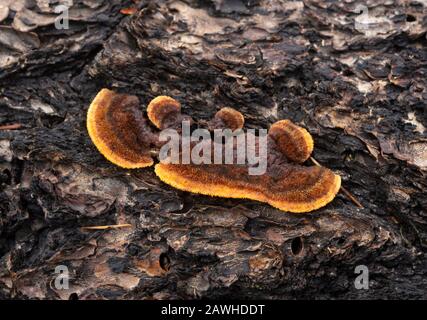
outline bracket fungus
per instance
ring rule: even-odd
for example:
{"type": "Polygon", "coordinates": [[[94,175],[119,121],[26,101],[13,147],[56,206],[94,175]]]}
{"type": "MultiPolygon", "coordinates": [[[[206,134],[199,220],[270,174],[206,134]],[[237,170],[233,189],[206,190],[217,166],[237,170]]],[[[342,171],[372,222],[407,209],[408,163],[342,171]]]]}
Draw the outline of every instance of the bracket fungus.
{"type": "Polygon", "coordinates": [[[271,126],[269,131],[269,135],[276,143],[278,149],[290,160],[297,163],[302,163],[306,161],[310,156],[313,150],[314,144],[313,140],[311,136],[306,129],[300,127],[294,124],[289,120],[282,120],[275,123],[271,126]]]}
{"type": "Polygon", "coordinates": [[[101,154],[111,162],[121,167],[130,169],[147,167],[153,165],[154,162],[150,154],[150,145],[155,139],[142,112],[139,108],[139,102],[138,97],[124,94],[119,94],[107,89],[102,89],[97,95],[89,107],[87,115],[87,127],[89,135],[91,139],[101,154]]]}
{"type": "Polygon", "coordinates": [[[178,189],[206,195],[230,198],[245,198],[265,202],[283,211],[299,213],[312,211],[321,208],[333,200],[340,188],[340,176],[334,174],[331,170],[321,167],[305,167],[294,165],[289,165],[274,169],[261,176],[248,175],[246,169],[240,166],[220,165],[213,164],[200,166],[196,165],[179,165],[158,163],[155,167],[155,173],[164,182],[178,189]]]}
{"type": "Polygon", "coordinates": [[[210,120],[209,127],[210,130],[226,128],[230,129],[234,131],[235,130],[242,129],[244,125],[244,117],[241,113],[234,109],[229,107],[222,108],[215,114],[214,119],[210,120]]]}
{"type": "MultiPolygon", "coordinates": [[[[245,198],[267,203],[283,211],[296,212],[308,212],[323,207],[334,199],[341,186],[341,178],[329,169],[317,166],[308,167],[302,165],[310,156],[313,150],[313,140],[308,131],[294,124],[289,120],[282,120],[272,124],[267,137],[267,168],[265,173],[260,175],[248,175],[248,163],[241,164],[183,163],[169,163],[161,161],[155,165],[155,173],[164,182],[178,189],[205,195],[232,198],[245,198]]],[[[151,166],[154,162],[150,155],[152,148],[159,148],[162,144],[159,140],[159,134],[153,131],[143,113],[137,97],[123,94],[118,94],[104,88],[96,97],[89,108],[87,120],[87,125],[90,137],[100,152],[109,160],[115,164],[125,168],[139,168],[151,166]]],[[[157,129],[178,128],[184,120],[191,120],[190,116],[182,115],[180,103],[168,96],[159,96],[151,101],[147,108],[148,119],[157,129]]],[[[238,130],[243,128],[244,118],[240,112],[231,108],[222,108],[208,124],[209,130],[220,129],[238,130]]],[[[244,133],[246,138],[250,133],[244,133]]],[[[257,148],[262,143],[258,141],[257,148]]]]}
{"type": "Polygon", "coordinates": [[[151,101],[147,107],[147,114],[149,119],[154,126],[161,130],[168,128],[174,128],[178,129],[181,125],[182,121],[187,120],[191,122],[191,118],[182,114],[181,111],[181,106],[179,102],[172,98],[167,96],[158,96],[151,101]]]}
{"type": "Polygon", "coordinates": [[[163,129],[167,125],[168,121],[174,121],[177,115],[181,113],[181,106],[179,102],[174,99],[167,96],[158,96],[151,101],[147,107],[147,114],[150,121],[159,129],[163,129]]]}

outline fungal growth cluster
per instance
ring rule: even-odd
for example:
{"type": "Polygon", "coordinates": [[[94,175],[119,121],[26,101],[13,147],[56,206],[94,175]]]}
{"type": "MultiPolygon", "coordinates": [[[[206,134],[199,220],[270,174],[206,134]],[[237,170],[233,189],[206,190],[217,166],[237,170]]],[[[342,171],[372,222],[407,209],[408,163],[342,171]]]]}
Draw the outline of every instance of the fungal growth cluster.
{"type": "MultiPolygon", "coordinates": [[[[283,211],[296,212],[308,212],[324,206],[333,200],[340,188],[341,178],[328,169],[318,166],[309,167],[302,165],[310,156],[313,150],[313,139],[307,131],[288,120],[281,120],[271,125],[267,137],[267,168],[265,173],[260,175],[249,175],[248,170],[252,163],[245,162],[240,164],[217,164],[173,163],[161,161],[155,165],[155,172],[162,181],[178,189],[206,195],[231,198],[246,198],[267,203],[283,211]]],[[[95,98],[89,108],[87,118],[87,127],[90,137],[97,148],[109,161],[123,168],[141,168],[154,165],[153,155],[158,154],[160,149],[165,143],[160,137],[160,130],[174,129],[180,132],[182,122],[195,123],[190,117],[181,113],[180,103],[170,97],[160,96],[152,100],[147,107],[147,119],[137,97],[124,94],[118,94],[107,89],[102,89],[95,98]]],[[[259,151],[261,142],[255,137],[249,137],[249,133],[243,132],[244,116],[236,110],[228,107],[218,111],[215,116],[206,126],[211,132],[217,129],[240,130],[246,137],[255,139],[255,153],[259,151]]],[[[233,147],[237,148],[235,139],[233,147]]],[[[195,147],[193,142],[190,147],[195,147]]]]}

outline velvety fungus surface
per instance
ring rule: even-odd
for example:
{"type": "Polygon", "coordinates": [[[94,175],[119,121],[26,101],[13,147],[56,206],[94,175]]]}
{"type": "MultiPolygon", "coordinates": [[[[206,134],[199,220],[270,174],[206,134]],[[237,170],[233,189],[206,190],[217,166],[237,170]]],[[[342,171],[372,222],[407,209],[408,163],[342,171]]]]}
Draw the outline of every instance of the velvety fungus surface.
{"type": "Polygon", "coordinates": [[[167,127],[172,123],[175,122],[176,118],[180,116],[181,112],[181,106],[179,102],[172,98],[167,96],[158,96],[152,100],[149,104],[147,108],[147,113],[148,117],[153,124],[159,129],[163,129],[167,127]]]}
{"type": "Polygon", "coordinates": [[[273,138],[279,150],[290,160],[297,163],[302,163],[307,160],[310,156],[313,150],[314,144],[313,140],[311,136],[306,129],[300,127],[294,124],[289,120],[282,120],[277,122],[272,125],[269,131],[269,136],[273,138]]]}
{"type": "Polygon", "coordinates": [[[151,137],[147,122],[140,107],[138,97],[124,94],[119,94],[107,89],[102,89],[97,95],[90,106],[87,115],[87,127],[89,135],[91,139],[101,154],[110,161],[118,166],[125,168],[140,168],[150,166],[154,163],[149,152],[149,141],[151,137]]]}
{"type": "MultiPolygon", "coordinates": [[[[205,195],[232,198],[245,198],[267,203],[283,211],[296,212],[308,212],[323,207],[334,199],[341,186],[341,177],[326,168],[317,166],[309,167],[301,165],[309,158],[313,150],[313,139],[307,131],[288,120],[281,120],[272,125],[268,134],[268,160],[266,173],[259,175],[249,175],[248,164],[177,164],[157,163],[154,171],[162,181],[178,189],[205,195]]],[[[162,146],[155,140],[159,137],[152,132],[140,108],[138,98],[134,96],[118,94],[104,88],[95,98],[88,111],[87,124],[90,137],[98,149],[108,160],[124,168],[139,168],[152,165],[153,161],[149,154],[150,146],[162,146]]],[[[175,127],[189,117],[181,114],[181,106],[175,99],[165,96],[159,96],[151,101],[147,108],[148,119],[159,129],[175,127]]],[[[240,129],[244,126],[244,116],[239,112],[231,108],[222,108],[209,123],[209,129],[221,128],[240,129]]]]}
{"type": "Polygon", "coordinates": [[[290,164],[272,168],[264,175],[249,175],[246,166],[226,165],[179,165],[158,163],[155,167],[155,173],[164,182],[178,189],[200,194],[230,198],[245,198],[265,202],[283,211],[296,212],[308,212],[324,206],[333,200],[340,188],[341,178],[325,167],[306,167],[290,164]]]}
{"type": "Polygon", "coordinates": [[[219,110],[215,115],[214,119],[211,120],[210,125],[210,129],[215,129],[226,128],[230,129],[234,131],[235,130],[242,129],[244,125],[244,116],[238,111],[232,108],[228,107],[224,107],[219,110]]]}

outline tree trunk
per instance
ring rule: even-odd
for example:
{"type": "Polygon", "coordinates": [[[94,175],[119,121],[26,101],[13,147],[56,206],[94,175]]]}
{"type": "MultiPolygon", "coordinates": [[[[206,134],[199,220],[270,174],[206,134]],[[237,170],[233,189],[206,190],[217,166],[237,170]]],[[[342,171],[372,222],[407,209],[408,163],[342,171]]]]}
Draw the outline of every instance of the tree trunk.
{"type": "Polygon", "coordinates": [[[138,12],[126,16],[119,11],[136,4],[125,0],[85,1],[85,10],[77,0],[70,12],[70,29],[60,30],[40,16],[30,30],[18,18],[31,10],[47,15],[40,7],[18,10],[13,23],[11,12],[0,26],[0,298],[103,298],[132,299],[255,298],[282,299],[381,298],[418,299],[427,297],[427,179],[427,77],[426,7],[422,1],[393,0],[382,5],[361,1],[348,2],[315,0],[293,1],[266,0],[156,1],[137,1],[138,12]],[[144,108],[153,96],[170,95],[182,103],[184,112],[199,120],[209,120],[221,106],[230,106],[245,114],[247,128],[266,128],[278,119],[289,119],[309,130],[315,141],[314,158],[342,176],[343,184],[364,206],[360,209],[341,192],[327,207],[308,214],[290,214],[256,201],[207,197],[179,191],[161,182],[151,169],[126,170],[116,167],[99,154],[89,138],[85,127],[86,111],[97,92],[104,87],[139,96],[144,108]],[[369,289],[358,289],[356,266],[366,266],[369,273],[369,289]],[[70,277],[68,290],[56,286],[58,266],[66,266],[70,277]],[[117,229],[87,230],[83,226],[131,224],[117,229]]]}

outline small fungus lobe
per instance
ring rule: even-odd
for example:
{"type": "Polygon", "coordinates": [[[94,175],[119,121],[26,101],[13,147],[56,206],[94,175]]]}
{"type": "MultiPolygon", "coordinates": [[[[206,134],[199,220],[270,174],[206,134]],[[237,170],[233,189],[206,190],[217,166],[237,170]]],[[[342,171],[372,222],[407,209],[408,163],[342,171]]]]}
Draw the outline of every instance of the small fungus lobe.
{"type": "Polygon", "coordinates": [[[152,100],[149,104],[147,108],[147,114],[150,121],[159,129],[163,129],[171,126],[171,124],[175,122],[177,117],[181,116],[181,106],[179,102],[172,98],[167,96],[158,96],[152,100]]]}
{"type": "Polygon", "coordinates": [[[224,107],[218,111],[215,115],[214,119],[210,121],[209,127],[211,130],[216,129],[226,128],[230,129],[234,131],[235,130],[242,129],[244,125],[244,116],[238,111],[232,108],[228,107],[224,107]]]}
{"type": "Polygon", "coordinates": [[[272,125],[269,131],[269,136],[273,138],[279,150],[290,160],[297,163],[302,163],[306,161],[310,156],[313,150],[314,144],[313,140],[311,136],[306,129],[300,127],[294,124],[289,120],[281,120],[272,125]]]}

